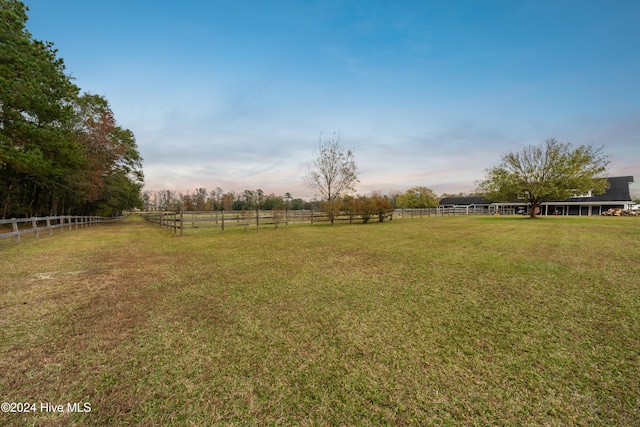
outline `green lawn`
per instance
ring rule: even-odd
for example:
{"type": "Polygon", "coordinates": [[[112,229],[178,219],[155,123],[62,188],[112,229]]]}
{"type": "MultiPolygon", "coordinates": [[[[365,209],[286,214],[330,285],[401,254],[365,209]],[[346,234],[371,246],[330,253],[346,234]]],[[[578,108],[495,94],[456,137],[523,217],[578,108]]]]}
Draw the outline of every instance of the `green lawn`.
{"type": "Polygon", "coordinates": [[[28,240],[19,245],[5,240],[0,247],[0,370],[0,394],[3,402],[37,402],[36,413],[0,413],[0,425],[214,425],[639,425],[640,416],[640,220],[636,218],[438,217],[361,225],[311,226],[224,232],[200,229],[180,238],[134,216],[125,221],[28,240]],[[40,403],[90,402],[92,412],[55,414],[40,410],[40,403]]]}

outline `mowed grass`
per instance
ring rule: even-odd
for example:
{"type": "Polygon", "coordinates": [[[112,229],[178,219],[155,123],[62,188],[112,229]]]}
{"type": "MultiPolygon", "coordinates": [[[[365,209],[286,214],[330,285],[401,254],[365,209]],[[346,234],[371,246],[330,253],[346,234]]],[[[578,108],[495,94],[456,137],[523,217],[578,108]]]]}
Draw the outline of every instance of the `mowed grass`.
{"type": "Polygon", "coordinates": [[[438,217],[362,225],[312,226],[225,232],[202,230],[179,238],[134,216],[128,220],[5,246],[0,249],[0,370],[0,395],[5,402],[91,402],[90,413],[23,413],[0,413],[1,425],[603,425],[639,425],[640,417],[640,221],[636,218],[438,217]]]}

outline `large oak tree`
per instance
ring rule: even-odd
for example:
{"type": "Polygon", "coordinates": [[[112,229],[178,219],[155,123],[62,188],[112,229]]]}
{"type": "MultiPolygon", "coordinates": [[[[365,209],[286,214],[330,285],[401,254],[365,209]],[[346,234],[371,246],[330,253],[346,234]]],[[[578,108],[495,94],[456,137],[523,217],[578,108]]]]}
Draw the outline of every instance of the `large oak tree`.
{"type": "Polygon", "coordinates": [[[570,143],[560,143],[554,138],[550,138],[538,145],[527,146],[518,152],[510,152],[504,155],[500,164],[486,170],[485,180],[480,183],[479,190],[487,199],[495,201],[526,201],[530,207],[530,216],[534,219],[538,207],[544,202],[563,200],[573,196],[589,193],[600,194],[607,190],[606,174],[609,163],[608,156],[603,154],[603,148],[581,145],[574,149],[570,143]]]}

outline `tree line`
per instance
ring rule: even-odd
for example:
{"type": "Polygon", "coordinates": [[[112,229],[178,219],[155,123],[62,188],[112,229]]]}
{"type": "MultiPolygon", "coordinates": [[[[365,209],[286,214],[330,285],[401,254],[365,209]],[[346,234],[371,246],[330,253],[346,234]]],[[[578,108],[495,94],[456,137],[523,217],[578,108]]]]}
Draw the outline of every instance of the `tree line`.
{"type": "MultiPolygon", "coordinates": [[[[261,189],[237,192],[233,191],[225,192],[219,186],[210,191],[201,187],[185,193],[171,190],[147,191],[142,192],[142,209],[146,211],[235,211],[260,209],[265,210],[323,210],[329,208],[324,200],[314,200],[308,201],[301,198],[295,198],[288,192],[283,195],[267,194],[261,189]]],[[[335,199],[336,204],[333,208],[340,212],[348,214],[363,210],[367,212],[375,207],[390,209],[430,208],[437,207],[441,197],[425,186],[418,186],[410,189],[403,193],[391,192],[387,194],[377,191],[368,195],[348,194],[335,199]]],[[[443,193],[442,197],[450,196],[443,193]]]]}
{"type": "Polygon", "coordinates": [[[122,210],[142,206],[140,191],[143,184],[142,162],[133,132],[118,125],[108,101],[102,96],[81,92],[66,72],[63,60],[57,56],[53,43],[35,40],[26,28],[28,8],[22,2],[14,0],[0,0],[0,217],[10,217],[73,214],[119,215],[122,210]]]}
{"type": "Polygon", "coordinates": [[[215,190],[209,191],[205,188],[196,188],[193,193],[189,192],[185,193],[170,190],[146,191],[142,192],[142,209],[146,211],[214,211],[249,210],[262,209],[266,210],[285,209],[295,210],[310,209],[314,207],[312,202],[304,201],[300,198],[293,198],[290,193],[280,196],[273,194],[265,194],[263,190],[245,190],[239,193],[233,191],[225,192],[218,186],[215,190]]]}

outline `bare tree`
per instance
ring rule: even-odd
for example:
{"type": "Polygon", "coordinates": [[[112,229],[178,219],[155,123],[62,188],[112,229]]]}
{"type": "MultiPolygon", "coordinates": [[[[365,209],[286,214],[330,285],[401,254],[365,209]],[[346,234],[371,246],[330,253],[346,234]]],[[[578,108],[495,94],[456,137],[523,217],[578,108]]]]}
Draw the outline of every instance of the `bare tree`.
{"type": "Polygon", "coordinates": [[[358,172],[353,150],[349,149],[345,150],[340,143],[340,135],[333,134],[333,138],[323,141],[321,136],[317,149],[314,153],[313,165],[309,167],[303,178],[307,186],[314,191],[316,196],[322,200],[332,225],[336,214],[334,207],[339,197],[344,193],[350,191],[355,191],[355,186],[359,181],[357,176],[358,172]]]}

